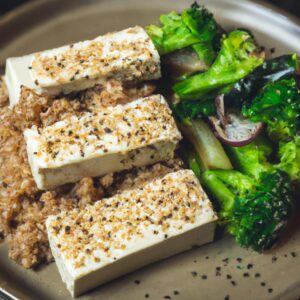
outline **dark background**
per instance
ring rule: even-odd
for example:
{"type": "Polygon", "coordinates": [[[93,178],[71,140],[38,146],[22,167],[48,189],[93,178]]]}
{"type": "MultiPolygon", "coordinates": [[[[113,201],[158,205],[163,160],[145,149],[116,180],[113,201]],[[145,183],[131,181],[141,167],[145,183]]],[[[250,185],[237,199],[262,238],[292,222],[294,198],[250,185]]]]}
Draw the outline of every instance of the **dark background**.
{"type": "MultiPolygon", "coordinates": [[[[300,0],[266,0],[266,2],[269,2],[278,6],[300,17],[300,0]]],[[[17,6],[30,0],[0,0],[0,14],[3,14],[17,6]]]]}

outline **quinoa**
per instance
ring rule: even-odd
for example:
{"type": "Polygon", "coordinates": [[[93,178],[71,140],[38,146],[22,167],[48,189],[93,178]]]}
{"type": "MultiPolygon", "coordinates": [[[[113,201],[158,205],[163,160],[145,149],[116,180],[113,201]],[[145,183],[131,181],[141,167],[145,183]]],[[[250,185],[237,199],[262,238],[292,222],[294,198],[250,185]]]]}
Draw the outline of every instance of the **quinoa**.
{"type": "Polygon", "coordinates": [[[33,268],[44,262],[48,263],[53,260],[48,241],[45,225],[45,221],[48,216],[76,208],[83,207],[109,195],[113,195],[129,188],[141,185],[157,176],[162,176],[169,172],[180,169],[182,165],[181,160],[175,160],[168,162],[124,172],[117,174],[109,174],[101,178],[85,178],[74,184],[67,184],[50,191],[42,191],[38,190],[32,176],[28,162],[25,142],[23,136],[23,130],[34,125],[45,127],[72,115],[79,115],[83,112],[89,111],[94,112],[99,111],[105,107],[129,102],[137,98],[148,96],[154,92],[155,86],[149,82],[136,87],[125,87],[116,80],[110,80],[106,86],[97,86],[91,89],[66,97],[53,98],[39,96],[26,87],[22,87],[21,98],[18,104],[12,109],[8,109],[8,97],[4,82],[0,78],[0,226],[0,239],[7,238],[9,249],[9,257],[25,268],[33,268]]]}

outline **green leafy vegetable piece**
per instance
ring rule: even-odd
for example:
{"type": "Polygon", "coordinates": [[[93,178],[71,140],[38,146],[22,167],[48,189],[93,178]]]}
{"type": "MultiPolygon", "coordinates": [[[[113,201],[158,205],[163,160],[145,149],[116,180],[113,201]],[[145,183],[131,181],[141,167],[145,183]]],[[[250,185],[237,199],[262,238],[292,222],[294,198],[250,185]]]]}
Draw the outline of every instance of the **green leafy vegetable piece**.
{"type": "Polygon", "coordinates": [[[300,179],[300,136],[298,135],[293,138],[295,139],[288,142],[284,142],[280,143],[279,148],[278,154],[280,161],[280,162],[276,167],[279,169],[284,171],[289,174],[292,180],[299,181],[300,179]]]}
{"type": "Polygon", "coordinates": [[[225,100],[228,105],[232,104],[239,105],[246,102],[251,102],[255,97],[267,83],[274,82],[291,76],[295,71],[298,67],[297,56],[298,55],[295,54],[291,55],[285,55],[265,61],[265,62],[248,75],[240,80],[235,84],[230,92],[225,95],[225,100]]]}
{"type": "Polygon", "coordinates": [[[254,98],[252,102],[245,104],[242,109],[242,114],[254,122],[262,122],[267,124],[267,130],[271,138],[276,141],[294,137],[299,127],[300,105],[300,94],[295,79],[291,78],[292,79],[286,79],[280,80],[274,83],[268,83],[258,95],[254,98]]]}
{"type": "Polygon", "coordinates": [[[211,13],[206,9],[195,2],[191,7],[183,11],[181,16],[174,11],[160,17],[161,27],[152,24],[146,27],[146,30],[156,47],[160,55],[164,55],[175,51],[181,49],[198,44],[196,51],[200,58],[204,60],[205,62],[210,64],[212,60],[215,56],[215,52],[212,45],[217,34],[217,25],[211,13]]]}
{"type": "Polygon", "coordinates": [[[218,94],[225,88],[227,88],[232,85],[255,69],[258,66],[262,64],[264,60],[262,56],[257,54],[258,49],[252,37],[248,32],[240,30],[235,30],[222,39],[220,52],[209,70],[203,73],[194,75],[176,84],[173,87],[174,92],[183,100],[188,99],[202,101],[206,99],[212,98],[218,94]]]}

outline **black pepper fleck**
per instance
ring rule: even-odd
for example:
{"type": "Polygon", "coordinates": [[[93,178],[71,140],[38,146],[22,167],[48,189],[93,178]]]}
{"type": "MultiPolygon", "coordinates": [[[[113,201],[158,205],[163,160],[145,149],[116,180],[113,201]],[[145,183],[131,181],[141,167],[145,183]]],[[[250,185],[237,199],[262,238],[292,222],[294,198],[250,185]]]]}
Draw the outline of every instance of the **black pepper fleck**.
{"type": "Polygon", "coordinates": [[[198,275],[196,271],[192,271],[191,273],[193,277],[196,277],[198,275]]]}
{"type": "Polygon", "coordinates": [[[232,276],[229,274],[227,274],[226,277],[228,279],[232,279],[232,276]]]}
{"type": "Polygon", "coordinates": [[[236,283],[233,279],[230,283],[234,286],[236,286],[236,283]]]}
{"type": "Polygon", "coordinates": [[[204,280],[206,280],[207,279],[207,275],[203,275],[200,277],[204,280]]]}
{"type": "Polygon", "coordinates": [[[172,298],[168,295],[164,296],[164,299],[170,299],[172,298]]]}
{"type": "Polygon", "coordinates": [[[230,296],[228,295],[227,294],[224,298],[224,300],[230,300],[230,296]]]}
{"type": "Polygon", "coordinates": [[[259,285],[264,286],[267,284],[265,282],[260,282],[262,283],[259,285]]]}
{"type": "Polygon", "coordinates": [[[255,273],[254,277],[255,275],[255,278],[259,278],[261,276],[260,273],[255,273]]]}
{"type": "Polygon", "coordinates": [[[277,257],[275,256],[273,256],[272,258],[272,262],[273,264],[276,260],[277,262],[277,257]]]}
{"type": "Polygon", "coordinates": [[[138,285],[141,283],[140,280],[135,280],[134,283],[138,285]]]}
{"type": "Polygon", "coordinates": [[[106,127],[105,129],[104,127],[104,131],[109,134],[110,133],[112,133],[112,130],[110,128],[106,127]]]}
{"type": "Polygon", "coordinates": [[[293,258],[295,258],[297,256],[295,252],[292,252],[290,253],[293,258]]]}
{"type": "Polygon", "coordinates": [[[269,293],[272,293],[273,291],[272,287],[271,289],[270,287],[268,290],[269,293]]]}
{"type": "Polygon", "coordinates": [[[247,265],[247,269],[252,269],[253,267],[253,263],[252,265],[251,263],[247,265]]]}
{"type": "Polygon", "coordinates": [[[149,298],[149,294],[145,294],[145,298],[149,298]]]}
{"type": "Polygon", "coordinates": [[[246,272],[242,275],[245,277],[249,277],[249,274],[250,273],[246,272]]]}
{"type": "Polygon", "coordinates": [[[179,295],[179,291],[176,290],[172,293],[175,295],[179,295]]]}
{"type": "Polygon", "coordinates": [[[237,260],[237,262],[241,263],[242,262],[242,258],[239,257],[235,260],[237,260]]]}

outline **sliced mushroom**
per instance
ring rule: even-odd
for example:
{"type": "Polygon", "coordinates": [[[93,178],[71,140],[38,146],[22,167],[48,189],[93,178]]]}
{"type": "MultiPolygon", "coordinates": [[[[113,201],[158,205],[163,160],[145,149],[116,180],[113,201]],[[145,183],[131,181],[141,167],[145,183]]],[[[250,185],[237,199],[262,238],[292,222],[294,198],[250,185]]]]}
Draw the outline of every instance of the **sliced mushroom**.
{"type": "Polygon", "coordinates": [[[217,116],[212,116],[208,118],[214,130],[216,136],[224,143],[234,147],[238,147],[246,145],[252,142],[261,131],[263,127],[263,123],[255,123],[243,117],[240,113],[233,111],[225,112],[224,103],[224,96],[220,94],[216,99],[217,116]]]}
{"type": "Polygon", "coordinates": [[[196,52],[191,48],[184,48],[186,49],[179,50],[169,54],[162,57],[162,63],[171,75],[172,79],[180,78],[184,76],[188,76],[196,72],[203,71],[207,70],[209,66],[207,66],[204,62],[200,60],[196,52]]]}

